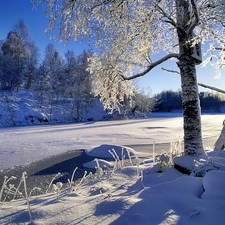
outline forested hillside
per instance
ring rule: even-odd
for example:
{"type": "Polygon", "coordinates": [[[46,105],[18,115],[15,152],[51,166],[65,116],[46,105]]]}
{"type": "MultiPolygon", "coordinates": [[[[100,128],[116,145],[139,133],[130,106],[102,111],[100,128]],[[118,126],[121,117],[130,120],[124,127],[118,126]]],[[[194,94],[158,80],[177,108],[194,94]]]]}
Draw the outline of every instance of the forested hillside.
{"type": "MultiPolygon", "coordinates": [[[[31,123],[35,123],[55,121],[76,121],[96,119],[100,119],[109,113],[117,113],[114,111],[104,111],[104,110],[95,93],[92,82],[92,76],[87,69],[88,65],[88,59],[93,54],[91,50],[84,51],[78,56],[74,50],[68,50],[62,57],[53,44],[48,44],[45,49],[44,55],[40,55],[38,48],[32,39],[28,28],[24,20],[19,20],[9,32],[5,40],[1,40],[0,45],[0,98],[2,111],[0,116],[1,124],[11,124],[15,125],[24,123],[22,117],[26,118],[26,122],[31,123]],[[96,113],[92,112],[92,115],[86,113],[95,107],[94,112],[101,111],[100,115],[96,118],[96,113]],[[60,119],[56,114],[61,115],[60,119]],[[32,107],[34,112],[30,112],[32,107]]],[[[127,114],[136,114],[136,112],[146,113],[152,111],[154,104],[154,98],[152,97],[143,90],[136,90],[132,99],[125,96],[121,99],[118,106],[119,110],[117,117],[127,114]]],[[[113,118],[112,114],[106,117],[113,118]]]]}
{"type": "Polygon", "coordinates": [[[36,91],[32,91],[24,90],[25,91],[13,92],[5,91],[0,93],[0,106],[1,110],[0,115],[0,126],[14,126],[25,125],[57,123],[65,123],[83,121],[91,121],[104,120],[108,119],[113,118],[113,115],[108,115],[107,111],[104,110],[102,105],[98,99],[94,98],[90,99],[88,106],[79,112],[80,118],[78,121],[76,109],[75,111],[74,104],[72,97],[71,99],[60,98],[53,100],[51,104],[47,101],[42,102],[42,105],[40,105],[41,100],[39,95],[40,93],[36,91]]]}

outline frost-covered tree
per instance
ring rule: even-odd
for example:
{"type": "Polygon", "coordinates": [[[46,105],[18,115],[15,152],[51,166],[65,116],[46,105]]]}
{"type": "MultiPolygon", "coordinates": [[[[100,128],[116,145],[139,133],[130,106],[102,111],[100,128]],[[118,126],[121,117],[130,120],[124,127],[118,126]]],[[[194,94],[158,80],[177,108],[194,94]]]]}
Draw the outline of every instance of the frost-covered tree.
{"type": "Polygon", "coordinates": [[[13,27],[12,31],[15,33],[16,33],[21,37],[25,44],[28,42],[29,42],[30,38],[30,32],[28,27],[26,23],[23,19],[19,19],[18,21],[13,27]]]}
{"type": "Polygon", "coordinates": [[[133,94],[133,79],[143,76],[164,62],[173,59],[180,70],[184,126],[184,151],[186,155],[205,155],[202,140],[200,112],[197,80],[196,71],[196,64],[201,64],[201,48],[200,43],[205,44],[206,59],[204,64],[211,63],[218,70],[224,66],[225,50],[224,42],[225,32],[225,10],[224,0],[112,0],[95,0],[91,1],[75,0],[30,0],[35,3],[42,3],[46,9],[46,13],[49,17],[49,23],[47,28],[54,36],[54,29],[59,26],[58,39],[67,41],[71,39],[78,40],[82,38],[87,41],[91,40],[95,41],[97,52],[91,59],[90,64],[90,72],[95,74],[95,90],[104,102],[107,107],[116,107],[124,95],[133,94]]]}
{"type": "Polygon", "coordinates": [[[88,63],[87,61],[90,56],[90,52],[85,51],[77,56],[75,55],[74,51],[70,50],[66,52],[65,56],[66,60],[65,73],[64,77],[66,81],[66,94],[73,99],[71,114],[70,118],[74,117],[79,121],[83,110],[88,104],[90,101],[92,95],[91,94],[92,89],[91,80],[91,76],[89,72],[87,70],[88,63]]]}
{"type": "Polygon", "coordinates": [[[131,111],[135,114],[136,111],[143,113],[148,113],[152,111],[154,109],[156,101],[156,98],[152,96],[151,90],[148,88],[142,88],[140,89],[136,88],[135,95],[133,97],[132,102],[132,106],[130,107],[131,111]]]}
{"type": "Polygon", "coordinates": [[[58,99],[58,98],[61,93],[61,86],[62,88],[61,82],[61,78],[63,75],[64,62],[58,51],[56,49],[53,44],[48,44],[45,49],[45,52],[43,61],[42,61],[37,73],[36,78],[37,89],[40,91],[41,104],[42,106],[43,100],[48,100],[52,111],[52,107],[53,99],[58,99]]]}
{"type": "Polygon", "coordinates": [[[37,69],[38,69],[39,61],[39,50],[38,48],[32,40],[30,40],[27,44],[26,48],[28,53],[28,55],[25,62],[25,70],[23,76],[24,77],[23,82],[24,83],[23,85],[25,89],[28,89],[32,87],[32,85],[35,85],[35,81],[37,69]]]}

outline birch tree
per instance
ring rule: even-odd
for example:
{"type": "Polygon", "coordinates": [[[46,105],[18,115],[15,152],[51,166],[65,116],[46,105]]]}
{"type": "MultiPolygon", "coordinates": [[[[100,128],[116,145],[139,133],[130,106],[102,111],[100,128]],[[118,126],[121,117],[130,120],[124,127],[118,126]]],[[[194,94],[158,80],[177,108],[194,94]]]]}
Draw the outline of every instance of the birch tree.
{"type": "Polygon", "coordinates": [[[213,65],[217,72],[217,76],[220,76],[219,70],[224,66],[225,50],[224,44],[225,30],[225,15],[224,11],[225,7],[223,0],[114,0],[94,0],[90,1],[76,0],[30,0],[34,3],[42,3],[45,8],[45,12],[49,19],[47,30],[53,35],[58,28],[58,41],[81,40],[95,42],[96,53],[90,60],[89,70],[94,76],[95,91],[104,102],[105,107],[109,108],[113,108],[117,106],[124,95],[133,95],[134,86],[133,79],[143,76],[148,73],[154,68],[166,61],[173,60],[180,70],[182,97],[184,129],[184,154],[194,156],[205,156],[202,139],[200,111],[196,70],[196,64],[201,64],[201,47],[200,43],[205,44],[204,53],[205,60],[203,65],[209,63],[213,65]]]}

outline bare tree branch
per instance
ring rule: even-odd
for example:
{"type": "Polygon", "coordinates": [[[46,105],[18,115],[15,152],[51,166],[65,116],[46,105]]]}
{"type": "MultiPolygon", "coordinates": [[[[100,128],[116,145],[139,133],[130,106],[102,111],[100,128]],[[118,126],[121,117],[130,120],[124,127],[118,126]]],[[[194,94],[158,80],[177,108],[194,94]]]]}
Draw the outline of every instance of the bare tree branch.
{"type": "Polygon", "coordinates": [[[212,90],[214,90],[221,93],[225,94],[225,91],[221,89],[217,88],[207,85],[200,83],[198,83],[198,85],[204,87],[204,88],[208,88],[212,90]]]}
{"type": "MultiPolygon", "coordinates": [[[[225,90],[220,89],[215,87],[200,83],[198,83],[199,86],[213,90],[221,93],[225,94],[225,90]]],[[[168,72],[180,74],[178,71],[172,70],[167,69],[162,67],[162,70],[164,70],[168,72]]]]}
{"type": "Polygon", "coordinates": [[[144,71],[129,77],[126,77],[122,74],[120,75],[123,80],[130,80],[143,76],[149,72],[154,68],[164,62],[168,60],[169,59],[174,58],[178,58],[179,56],[180,55],[175,53],[171,53],[154,62],[149,65],[145,71],[144,69],[144,71]]]}
{"type": "Polygon", "coordinates": [[[178,71],[166,69],[167,68],[162,67],[161,69],[167,71],[167,72],[176,73],[180,75],[180,73],[178,71]]]}

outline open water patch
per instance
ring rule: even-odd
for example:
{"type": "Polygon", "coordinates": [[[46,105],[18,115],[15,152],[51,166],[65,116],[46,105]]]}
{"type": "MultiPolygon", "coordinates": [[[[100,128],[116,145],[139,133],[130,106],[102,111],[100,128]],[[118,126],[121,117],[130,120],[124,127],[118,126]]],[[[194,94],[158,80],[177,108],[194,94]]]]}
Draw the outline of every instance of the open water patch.
{"type": "MultiPolygon", "coordinates": [[[[32,195],[44,194],[49,188],[49,186],[53,180],[53,183],[62,182],[65,186],[68,182],[68,178],[70,180],[73,172],[76,167],[78,167],[74,177],[74,181],[79,179],[83,177],[85,171],[90,172],[95,172],[93,169],[85,168],[84,169],[83,164],[91,161],[95,158],[94,157],[88,156],[85,152],[85,150],[76,150],[64,153],[53,156],[37,161],[31,163],[27,165],[22,167],[9,170],[5,170],[0,173],[0,189],[6,176],[9,178],[13,176],[17,178],[16,180],[12,180],[6,185],[14,185],[14,187],[18,187],[20,180],[22,176],[22,173],[26,171],[27,175],[26,184],[27,182],[27,190],[28,194],[36,187],[41,190],[32,193],[32,195]],[[57,177],[56,180],[52,178],[57,177]],[[59,172],[61,174],[58,176],[59,172]]],[[[19,191],[24,195],[24,187],[22,183],[19,191]]],[[[13,195],[8,195],[5,200],[8,201],[13,199],[13,195]]],[[[6,198],[4,193],[2,199],[6,198]]]]}

